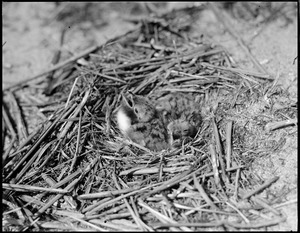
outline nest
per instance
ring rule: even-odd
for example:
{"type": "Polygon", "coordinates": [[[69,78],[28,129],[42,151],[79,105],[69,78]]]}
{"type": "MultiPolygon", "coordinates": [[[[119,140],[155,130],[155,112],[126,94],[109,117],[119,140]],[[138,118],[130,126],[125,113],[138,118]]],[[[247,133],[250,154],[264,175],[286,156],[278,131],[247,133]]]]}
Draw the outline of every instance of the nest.
{"type": "MultiPolygon", "coordinates": [[[[278,89],[272,85],[270,76],[238,68],[227,51],[204,36],[192,37],[187,34],[187,22],[175,23],[177,11],[162,19],[144,20],[136,29],[99,47],[88,53],[88,57],[66,65],[55,71],[57,76],[65,79],[56,85],[55,94],[47,98],[48,103],[38,103],[34,108],[43,108],[44,117],[35,116],[41,123],[37,130],[27,123],[32,132],[28,137],[21,132],[25,122],[17,121],[18,131],[14,134],[4,134],[6,146],[4,153],[3,181],[6,221],[22,229],[99,230],[139,231],[144,230],[232,230],[267,227],[285,220],[283,216],[269,204],[279,199],[268,199],[257,196],[279,178],[263,181],[251,173],[251,162],[261,148],[269,152],[278,148],[262,146],[267,140],[267,133],[264,127],[253,122],[254,113],[249,113],[248,107],[275,93],[278,89]],[[120,105],[121,93],[128,91],[151,98],[158,98],[171,93],[182,93],[202,100],[201,111],[203,122],[194,139],[185,142],[178,148],[154,152],[123,138],[114,121],[114,110],[120,105]]],[[[27,98],[35,87],[23,87],[23,94],[8,92],[4,98],[4,114],[11,122],[15,115],[20,120],[23,113],[11,114],[11,108],[20,109],[17,100],[24,109],[28,102],[27,98]]],[[[267,114],[280,118],[267,108],[268,103],[264,104],[267,114]]],[[[195,13],[192,9],[186,21],[191,20],[195,13]]],[[[289,107],[289,112],[292,116],[295,111],[289,107]]],[[[24,119],[29,119],[29,113],[25,113],[24,119]]]]}

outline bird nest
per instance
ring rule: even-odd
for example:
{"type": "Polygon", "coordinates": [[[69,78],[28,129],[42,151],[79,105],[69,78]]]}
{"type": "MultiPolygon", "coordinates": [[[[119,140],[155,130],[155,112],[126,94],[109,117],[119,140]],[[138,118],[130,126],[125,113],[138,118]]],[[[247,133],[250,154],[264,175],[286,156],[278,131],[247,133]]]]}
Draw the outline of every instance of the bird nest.
{"type": "Polygon", "coordinates": [[[27,122],[31,134],[25,137],[19,112],[11,113],[12,109],[21,109],[15,104],[18,100],[25,113],[25,122],[31,117],[28,105],[33,99],[27,100],[35,88],[31,85],[15,92],[6,92],[4,99],[5,106],[4,115],[16,116],[18,129],[15,134],[6,134],[3,169],[4,207],[6,221],[17,220],[14,224],[23,229],[34,228],[38,229],[115,230],[220,230],[225,229],[229,230],[259,228],[276,224],[285,219],[268,203],[273,201],[257,195],[279,178],[263,181],[251,173],[251,162],[256,156],[276,150],[274,144],[268,144],[268,132],[264,127],[267,120],[258,114],[264,110],[266,115],[274,115],[268,107],[269,101],[278,88],[272,84],[268,75],[238,68],[224,48],[211,42],[210,38],[188,36],[186,24],[172,24],[176,16],[163,19],[143,20],[136,29],[99,47],[69,63],[56,70],[58,77],[65,74],[65,79],[56,85],[55,94],[49,97],[35,92],[35,100],[47,98],[47,103],[38,103],[31,108],[42,110],[44,116],[36,115],[35,120],[42,122],[36,130],[27,122]],[[201,98],[201,113],[203,120],[195,137],[182,143],[179,147],[154,152],[123,137],[117,127],[114,114],[121,101],[121,94],[127,91],[149,98],[158,98],[168,94],[180,93],[195,99],[201,98]],[[251,107],[259,102],[265,104],[255,112],[251,107]]]}

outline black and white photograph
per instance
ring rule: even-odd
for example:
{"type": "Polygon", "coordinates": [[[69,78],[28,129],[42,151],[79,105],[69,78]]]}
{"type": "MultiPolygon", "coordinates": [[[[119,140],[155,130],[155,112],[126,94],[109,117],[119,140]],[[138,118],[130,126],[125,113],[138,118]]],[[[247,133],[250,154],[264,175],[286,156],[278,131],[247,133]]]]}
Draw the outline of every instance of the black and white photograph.
{"type": "Polygon", "coordinates": [[[164,2],[2,2],[2,218],[2,232],[9,232],[138,231],[168,232],[173,231],[298,231],[298,30],[299,4],[295,1],[164,2]]]}

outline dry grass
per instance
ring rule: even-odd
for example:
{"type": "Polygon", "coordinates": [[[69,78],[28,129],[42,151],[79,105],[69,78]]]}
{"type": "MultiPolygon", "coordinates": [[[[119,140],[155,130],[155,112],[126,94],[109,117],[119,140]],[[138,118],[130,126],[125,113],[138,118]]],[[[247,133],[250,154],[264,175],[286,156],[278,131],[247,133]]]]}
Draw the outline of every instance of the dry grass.
{"type": "MultiPolygon", "coordinates": [[[[273,206],[280,203],[276,197],[268,199],[259,195],[276,181],[278,176],[264,182],[251,173],[251,162],[255,156],[267,155],[278,148],[269,136],[278,125],[273,122],[280,122],[280,127],[296,124],[295,120],[286,122],[282,115],[295,119],[296,107],[288,104],[288,95],[271,82],[274,77],[238,68],[237,64],[233,64],[230,55],[221,46],[215,45],[207,38],[189,38],[184,28],[170,23],[177,17],[173,16],[166,20],[146,20],[134,31],[102,46],[92,49],[87,53],[56,66],[56,73],[67,67],[74,70],[64,81],[58,84],[56,94],[51,97],[45,97],[34,83],[15,91],[7,90],[4,97],[2,134],[4,147],[3,156],[3,230],[8,230],[13,226],[19,230],[100,230],[137,231],[168,230],[221,230],[258,229],[277,224],[286,218],[273,206]],[[203,116],[203,123],[195,138],[178,149],[154,152],[123,139],[116,126],[114,111],[120,102],[120,93],[127,91],[157,99],[167,93],[180,92],[202,99],[201,112],[203,116]],[[282,104],[283,108],[273,109],[272,101],[279,95],[286,97],[287,101],[282,104]],[[33,120],[42,122],[38,129],[33,129],[31,111],[39,112],[39,116],[35,115],[33,120]],[[83,55],[86,59],[76,60],[83,55]]],[[[191,12],[189,20],[197,16],[191,12]]]]}

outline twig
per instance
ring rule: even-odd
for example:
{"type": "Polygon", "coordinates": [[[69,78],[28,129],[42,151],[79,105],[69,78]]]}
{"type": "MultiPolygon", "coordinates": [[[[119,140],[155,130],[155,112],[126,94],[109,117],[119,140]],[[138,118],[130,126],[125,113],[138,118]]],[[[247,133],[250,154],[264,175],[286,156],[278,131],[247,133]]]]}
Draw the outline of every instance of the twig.
{"type": "Polygon", "coordinates": [[[281,128],[288,127],[286,126],[296,125],[298,124],[298,120],[296,119],[291,119],[282,121],[278,122],[275,122],[267,123],[266,127],[265,125],[265,130],[269,132],[270,131],[275,130],[281,128]]]}
{"type": "MultiPolygon", "coordinates": [[[[86,103],[89,97],[90,97],[89,94],[91,90],[89,88],[85,93],[84,97],[83,97],[81,102],[74,111],[71,117],[72,118],[76,117],[79,113],[86,103]]],[[[63,130],[59,136],[58,134],[58,138],[60,139],[64,138],[67,133],[69,129],[73,123],[72,121],[69,121],[66,125],[64,129],[63,130]]],[[[76,108],[76,105],[73,105],[73,107],[75,106],[76,108]]]]}
{"type": "Polygon", "coordinates": [[[31,141],[34,137],[35,136],[40,133],[43,128],[44,127],[40,127],[38,128],[33,132],[18,146],[17,151],[9,155],[11,157],[12,157],[19,153],[23,151],[25,146],[31,141]]]}
{"type": "Polygon", "coordinates": [[[203,198],[206,202],[207,203],[211,206],[211,208],[215,210],[219,210],[219,209],[213,202],[206,193],[202,186],[198,181],[195,175],[196,174],[193,174],[193,178],[194,184],[203,198]]]}
{"type": "Polygon", "coordinates": [[[104,198],[99,201],[95,202],[92,204],[88,206],[83,209],[82,209],[81,213],[83,213],[89,218],[90,216],[88,215],[91,215],[94,211],[94,209],[98,207],[100,205],[102,205],[106,203],[107,202],[111,201],[113,199],[110,197],[106,197],[108,198],[104,198]]]}
{"type": "Polygon", "coordinates": [[[5,189],[10,190],[21,192],[26,192],[30,191],[35,192],[46,192],[59,193],[63,193],[63,194],[67,193],[67,191],[62,189],[48,188],[33,186],[28,185],[12,184],[2,183],[2,187],[5,189]]]}
{"type": "Polygon", "coordinates": [[[102,73],[92,70],[88,70],[89,73],[92,73],[96,75],[107,79],[113,81],[120,82],[124,84],[126,84],[126,81],[123,80],[115,77],[110,76],[106,74],[102,73]]]}
{"type": "Polygon", "coordinates": [[[243,199],[246,199],[254,195],[259,192],[260,192],[269,186],[273,183],[277,181],[279,178],[280,177],[275,177],[267,181],[263,184],[259,186],[259,187],[252,191],[248,192],[248,194],[244,195],[243,199]]]}
{"type": "Polygon", "coordinates": [[[276,204],[275,203],[274,208],[279,208],[283,206],[293,204],[298,202],[298,199],[294,199],[292,200],[287,201],[284,203],[276,204]]]}
{"type": "Polygon", "coordinates": [[[53,141],[52,141],[48,143],[43,147],[39,150],[37,158],[34,163],[34,167],[37,167],[40,159],[42,156],[48,149],[50,147],[53,145],[53,141]]]}
{"type": "Polygon", "coordinates": [[[10,144],[6,150],[2,157],[2,162],[4,167],[6,159],[9,153],[13,147],[14,144],[17,138],[17,136],[16,132],[15,132],[11,122],[3,105],[2,108],[2,114],[4,121],[12,136],[12,138],[10,144]]]}
{"type": "MultiPolygon", "coordinates": [[[[151,213],[160,221],[163,223],[169,223],[176,224],[177,222],[171,219],[157,211],[153,209],[148,205],[140,199],[139,198],[138,203],[139,205],[143,207],[151,213]]],[[[180,226],[179,228],[184,231],[190,231],[190,229],[184,226],[180,226]]],[[[172,230],[177,230],[176,228],[172,230]]]]}
{"type": "MultiPolygon", "coordinates": [[[[101,231],[106,231],[106,229],[104,228],[102,228],[86,221],[77,217],[70,215],[71,216],[67,216],[74,219],[78,221],[82,224],[86,225],[97,230],[98,231],[103,232],[101,231]]],[[[90,229],[85,229],[88,230],[90,229]]]]}
{"type": "MultiPolygon", "coordinates": [[[[227,172],[236,170],[241,169],[246,167],[244,166],[235,166],[237,167],[233,167],[229,169],[226,169],[227,172]]],[[[200,176],[202,178],[212,176],[214,175],[214,172],[209,172],[211,173],[207,173],[200,176]]],[[[222,171],[219,171],[220,174],[222,171]]]]}
{"type": "Polygon", "coordinates": [[[268,214],[265,214],[260,211],[254,209],[250,209],[248,210],[250,214],[253,214],[263,218],[267,220],[271,220],[272,218],[268,216],[266,215],[268,214]]]}
{"type": "MultiPolygon", "coordinates": [[[[37,218],[43,213],[53,204],[62,197],[63,197],[63,194],[57,194],[56,196],[51,199],[40,209],[39,209],[35,215],[37,218]]],[[[80,177],[74,180],[65,188],[63,189],[67,192],[66,193],[70,192],[79,181],[82,178],[80,177]]]]}
{"type": "Polygon", "coordinates": [[[207,165],[205,165],[194,171],[193,172],[193,168],[189,169],[189,170],[182,173],[163,183],[163,184],[149,192],[144,195],[148,197],[158,192],[160,192],[166,189],[170,188],[180,182],[186,179],[190,176],[202,170],[203,170],[209,166],[207,165]]]}
{"type": "Polygon", "coordinates": [[[26,125],[22,116],[21,110],[15,97],[13,93],[9,91],[8,93],[7,93],[10,98],[10,99],[12,103],[13,108],[12,109],[12,113],[13,115],[16,119],[17,129],[19,140],[21,140],[24,138],[28,137],[28,133],[27,130],[26,125]]]}
{"type": "MultiPolygon", "coordinates": [[[[69,182],[71,181],[69,180],[72,180],[77,176],[83,172],[79,171],[76,171],[78,172],[75,172],[69,176],[68,176],[63,180],[59,182],[54,184],[54,185],[50,188],[55,189],[62,186],[63,185],[69,182]]],[[[26,205],[26,206],[30,204],[30,203],[34,203],[39,205],[44,206],[45,203],[40,201],[39,200],[41,200],[46,194],[48,193],[44,192],[40,194],[37,194],[39,195],[35,197],[37,198],[32,198],[26,205]],[[38,200],[36,199],[40,199],[38,200]]]]}
{"type": "Polygon", "coordinates": [[[213,170],[214,178],[214,179],[216,186],[219,186],[220,184],[220,180],[218,168],[218,161],[216,152],[214,147],[211,143],[209,147],[210,148],[211,160],[213,170]]]}
{"type": "Polygon", "coordinates": [[[88,222],[96,223],[94,224],[100,225],[105,227],[105,230],[112,231],[123,231],[134,232],[139,230],[138,228],[134,228],[130,227],[129,228],[127,227],[126,229],[125,225],[113,223],[113,222],[104,221],[99,219],[92,219],[88,222]]]}
{"type": "Polygon", "coordinates": [[[84,194],[78,196],[79,201],[80,200],[84,200],[97,199],[107,197],[112,197],[114,196],[123,194],[135,191],[141,189],[139,188],[130,188],[126,189],[110,191],[106,191],[98,193],[84,194]]]}
{"type": "Polygon", "coordinates": [[[148,189],[153,188],[151,187],[158,185],[156,184],[152,185],[150,185],[146,187],[140,188],[138,189],[140,190],[136,190],[131,192],[124,195],[122,195],[109,201],[107,201],[99,205],[96,205],[96,208],[93,209],[86,213],[86,215],[90,215],[94,212],[102,209],[106,206],[111,205],[124,198],[129,197],[137,193],[143,192],[148,189]]]}
{"type": "Polygon", "coordinates": [[[2,206],[5,205],[6,205],[12,209],[11,211],[4,212],[2,213],[3,217],[8,214],[12,212],[16,212],[16,215],[17,213],[19,219],[23,221],[22,222],[26,220],[22,212],[20,207],[16,206],[15,204],[4,199],[2,201],[2,206]]]}
{"type": "Polygon", "coordinates": [[[149,43],[136,42],[131,44],[134,46],[141,47],[149,48],[150,49],[161,50],[170,52],[174,52],[175,50],[174,48],[170,47],[169,47],[158,45],[151,44],[149,43]]]}
{"type": "Polygon", "coordinates": [[[250,222],[248,218],[236,207],[231,203],[227,201],[225,203],[233,209],[238,212],[238,213],[247,224],[251,223],[250,222]]]}
{"type": "Polygon", "coordinates": [[[242,169],[237,169],[237,171],[235,181],[234,195],[233,196],[236,201],[237,201],[238,195],[239,182],[240,174],[240,170],[242,169]]]}
{"type": "MultiPolygon", "coordinates": [[[[127,212],[115,214],[110,214],[106,213],[109,211],[105,211],[107,212],[103,212],[106,214],[100,214],[87,217],[85,217],[86,220],[93,219],[97,219],[101,218],[104,221],[106,221],[114,219],[122,219],[127,218],[131,216],[131,214],[127,212]]],[[[112,208],[109,210],[114,209],[116,208],[112,208]]],[[[124,205],[126,204],[122,205],[121,206],[126,206],[124,205]]],[[[123,207],[121,208],[124,209],[123,207]]],[[[120,207],[119,205],[118,207],[120,207]]]]}
{"type": "Polygon", "coordinates": [[[232,126],[233,122],[231,121],[229,122],[228,122],[226,130],[226,145],[227,143],[226,152],[226,167],[228,170],[231,166],[231,161],[232,145],[232,126]]]}
{"type": "MultiPolygon", "coordinates": [[[[143,175],[150,174],[155,174],[159,172],[159,168],[157,167],[153,167],[149,168],[145,167],[139,167],[128,170],[121,171],[119,175],[121,176],[130,174],[131,175],[140,175],[145,174],[143,175]]],[[[190,165],[185,165],[187,166],[181,166],[177,168],[178,167],[163,167],[162,170],[163,173],[173,173],[185,171],[190,169],[190,165]]]]}
{"type": "MultiPolygon", "coordinates": [[[[97,160],[96,158],[91,164],[87,165],[83,171],[78,170],[78,171],[72,174],[65,179],[64,182],[66,182],[66,180],[73,180],[64,190],[68,192],[70,192],[80,180],[84,177],[86,173],[88,173],[95,164],[97,160]],[[79,174],[81,175],[76,179],[74,181],[73,178],[79,174]]],[[[39,209],[35,215],[35,220],[39,219],[40,215],[46,211],[50,206],[62,197],[63,197],[63,194],[58,194],[54,197],[40,209],[39,209]]],[[[62,184],[62,182],[59,182],[55,184],[57,186],[62,184]]]]}
{"type": "Polygon", "coordinates": [[[225,226],[229,226],[242,229],[253,229],[271,226],[273,225],[277,225],[277,224],[286,220],[286,218],[282,217],[284,218],[275,218],[269,221],[260,222],[256,223],[244,224],[226,221],[222,220],[218,221],[214,221],[207,223],[195,223],[181,222],[177,224],[163,223],[165,224],[156,224],[156,227],[154,228],[163,227],[172,227],[172,226],[176,227],[180,226],[199,227],[210,227],[225,226]]]}
{"type": "MultiPolygon", "coordinates": [[[[130,201],[134,211],[138,218],[140,219],[140,215],[135,202],[132,196],[130,196],[130,201]]],[[[141,223],[144,227],[146,229],[149,231],[152,231],[150,232],[154,231],[153,228],[147,225],[141,220],[141,223]]]]}
{"type": "Polygon", "coordinates": [[[25,165],[23,163],[25,162],[43,141],[46,136],[51,132],[62,117],[69,114],[72,109],[71,107],[68,112],[67,110],[66,110],[61,113],[59,117],[52,123],[50,122],[45,126],[44,127],[45,130],[38,140],[34,143],[30,149],[18,163],[14,168],[7,176],[5,180],[9,180],[18,170],[21,165],[24,167],[18,174],[15,179],[15,182],[17,182],[24,174],[31,165],[33,162],[35,158],[38,154],[30,159],[30,161],[24,166],[25,165]]]}
{"type": "MultiPolygon", "coordinates": [[[[85,219],[88,220],[97,218],[101,218],[104,217],[104,218],[108,215],[110,215],[114,213],[117,213],[124,209],[125,209],[126,206],[124,202],[123,204],[120,204],[115,206],[111,208],[106,210],[105,212],[105,210],[99,214],[91,215],[85,215],[85,219]]],[[[88,212],[86,211],[82,211],[82,213],[88,212]]],[[[125,213],[130,215],[130,213],[127,212],[125,213]]],[[[99,202],[96,202],[100,204],[100,200],[99,202]]],[[[84,210],[89,208],[86,208],[82,210],[84,210]]],[[[105,198],[102,200],[106,199],[108,198],[105,198]]]]}
{"type": "Polygon", "coordinates": [[[237,228],[252,229],[266,227],[276,225],[281,222],[283,222],[287,219],[284,217],[280,217],[282,218],[275,218],[269,221],[257,222],[259,223],[242,224],[238,223],[230,222],[225,223],[225,225],[231,226],[237,228]]]}
{"type": "MultiPolygon", "coordinates": [[[[206,47],[201,46],[188,51],[184,53],[177,56],[173,55],[157,58],[145,59],[137,61],[131,62],[133,63],[119,65],[111,68],[107,68],[102,71],[104,72],[113,71],[118,69],[122,69],[136,66],[138,65],[150,63],[149,65],[153,62],[155,62],[164,61],[165,63],[170,60],[173,62],[172,59],[178,59],[178,57],[184,60],[194,59],[196,57],[200,57],[207,56],[223,52],[223,48],[216,48],[212,50],[207,51],[208,48],[206,47]]],[[[174,62],[174,66],[176,63],[178,62],[174,62]]]]}
{"type": "Polygon", "coordinates": [[[257,73],[252,71],[241,69],[239,68],[225,67],[213,65],[209,63],[205,62],[201,62],[200,64],[204,66],[227,71],[231,71],[236,73],[238,74],[243,73],[241,74],[251,75],[259,78],[273,80],[275,79],[273,78],[268,74],[257,73]]]}
{"type": "Polygon", "coordinates": [[[218,128],[214,117],[212,120],[212,124],[214,136],[216,144],[217,153],[216,154],[218,158],[219,164],[220,162],[220,167],[222,171],[221,175],[222,177],[223,182],[229,183],[229,179],[227,175],[226,174],[226,170],[223,157],[223,148],[222,146],[220,137],[218,128]]]}
{"type": "Polygon", "coordinates": [[[197,90],[189,88],[165,88],[161,90],[158,91],[165,92],[172,92],[170,93],[179,92],[185,92],[189,93],[193,92],[198,93],[204,93],[204,91],[202,90],[197,90]]]}
{"type": "Polygon", "coordinates": [[[281,214],[281,213],[271,206],[266,203],[262,198],[256,196],[252,196],[251,199],[251,200],[255,202],[259,205],[275,214],[276,215],[280,216],[281,214]]]}
{"type": "Polygon", "coordinates": [[[66,102],[65,105],[65,107],[66,109],[68,105],[72,96],[73,96],[73,92],[75,88],[77,82],[79,78],[78,76],[74,81],[71,89],[66,102]]]}
{"type": "MultiPolygon", "coordinates": [[[[147,230],[145,229],[149,230],[146,224],[144,224],[144,222],[136,215],[131,206],[126,198],[123,199],[126,205],[126,206],[135,222],[139,227],[142,230],[147,230]]],[[[121,190],[121,188],[119,184],[116,176],[115,173],[112,173],[112,178],[118,190],[121,190]]]]}
{"type": "Polygon", "coordinates": [[[69,174],[73,171],[75,164],[77,160],[78,154],[80,153],[79,151],[79,147],[81,136],[81,132],[82,116],[82,111],[80,111],[79,114],[79,122],[77,135],[77,139],[75,151],[72,161],[69,172],[69,174]]]}

